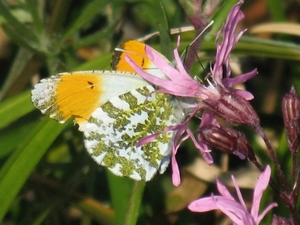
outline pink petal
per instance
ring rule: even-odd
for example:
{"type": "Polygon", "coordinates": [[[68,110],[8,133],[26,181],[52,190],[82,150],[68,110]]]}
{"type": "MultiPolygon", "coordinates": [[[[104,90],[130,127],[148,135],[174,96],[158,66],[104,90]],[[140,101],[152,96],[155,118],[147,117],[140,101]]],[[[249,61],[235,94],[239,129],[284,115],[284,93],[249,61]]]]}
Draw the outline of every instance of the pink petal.
{"type": "Polygon", "coordinates": [[[224,184],[222,183],[217,179],[216,178],[216,183],[219,193],[223,196],[227,198],[231,199],[235,201],[234,197],[232,196],[224,184]]]}
{"type": "Polygon", "coordinates": [[[233,175],[231,177],[236,191],[239,201],[241,205],[244,209],[244,210],[248,212],[248,210],[246,204],[243,199],[243,197],[239,188],[237,184],[236,180],[233,175]]]}
{"type": "Polygon", "coordinates": [[[252,216],[255,218],[256,222],[258,218],[258,213],[261,199],[264,191],[267,187],[269,183],[271,172],[270,166],[268,165],[265,170],[259,177],[256,185],[254,190],[252,208],[251,207],[251,212],[252,216]]]}
{"type": "MultiPolygon", "coordinates": [[[[189,204],[188,209],[194,212],[205,212],[218,209],[218,208],[215,203],[215,202],[212,197],[206,197],[196,200],[189,204]]],[[[216,195],[215,197],[217,197],[216,195]]]]}
{"type": "Polygon", "coordinates": [[[254,225],[256,224],[249,222],[254,220],[251,218],[251,216],[248,212],[248,211],[243,208],[239,203],[231,199],[225,198],[221,199],[221,197],[219,197],[219,201],[216,201],[216,204],[218,208],[232,220],[234,224],[241,225],[254,225]]]}
{"type": "Polygon", "coordinates": [[[125,57],[126,62],[133,67],[134,70],[143,78],[151,83],[155,85],[160,86],[168,85],[168,83],[169,81],[155,76],[146,72],[141,68],[127,55],[125,57]]]}
{"type": "Polygon", "coordinates": [[[176,159],[174,152],[171,156],[171,160],[172,172],[172,182],[174,186],[179,186],[179,185],[181,182],[180,174],[178,165],[176,159]]]}
{"type": "Polygon", "coordinates": [[[242,97],[246,100],[248,100],[248,101],[253,99],[254,97],[252,93],[248,92],[249,91],[235,89],[234,92],[242,97]]]}
{"type": "Polygon", "coordinates": [[[259,224],[266,214],[273,208],[278,206],[278,204],[276,203],[270,203],[272,204],[268,205],[268,207],[263,210],[263,211],[259,216],[256,221],[257,223],[258,224],[259,224]]]}
{"type": "Polygon", "coordinates": [[[182,77],[185,77],[194,81],[191,77],[186,71],[183,65],[177,49],[179,47],[180,41],[180,36],[178,36],[177,44],[177,48],[174,49],[174,55],[177,69],[178,69],[182,77]]]}
{"type": "Polygon", "coordinates": [[[258,74],[257,69],[254,69],[253,71],[243,74],[233,78],[229,78],[229,77],[223,79],[222,82],[225,87],[232,87],[239,84],[243,83],[252,78],[256,75],[258,74]]]}
{"type": "Polygon", "coordinates": [[[146,46],[145,50],[148,57],[154,64],[154,65],[162,71],[170,80],[174,79],[178,79],[180,76],[179,72],[172,66],[171,65],[169,61],[166,61],[166,58],[162,57],[158,52],[153,50],[151,47],[146,45],[146,46]]]}

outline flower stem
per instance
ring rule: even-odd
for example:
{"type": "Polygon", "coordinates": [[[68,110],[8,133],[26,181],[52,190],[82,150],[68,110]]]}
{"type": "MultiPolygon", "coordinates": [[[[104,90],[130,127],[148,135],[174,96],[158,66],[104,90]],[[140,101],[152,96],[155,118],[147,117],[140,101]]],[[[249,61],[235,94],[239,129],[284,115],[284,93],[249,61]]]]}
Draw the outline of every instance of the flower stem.
{"type": "Polygon", "coordinates": [[[261,127],[257,126],[259,127],[256,127],[256,130],[260,135],[263,139],[266,145],[271,157],[273,161],[279,178],[284,190],[285,190],[286,193],[290,193],[288,186],[287,181],[282,170],[275,152],[269,140],[261,127]]]}
{"type": "Polygon", "coordinates": [[[122,224],[127,225],[135,225],[137,222],[140,207],[145,186],[145,181],[135,181],[133,185],[130,198],[124,223],[122,224]]]}
{"type": "MultiPolygon", "coordinates": [[[[290,212],[293,220],[293,224],[296,225],[300,225],[300,219],[298,211],[296,205],[297,197],[297,193],[299,186],[299,180],[294,178],[295,181],[296,179],[296,183],[294,183],[293,191],[290,191],[289,187],[288,186],[287,181],[282,170],[275,152],[271,145],[269,140],[264,132],[261,128],[262,127],[256,127],[256,131],[260,134],[266,144],[272,159],[275,165],[276,170],[281,183],[284,190],[279,192],[281,198],[286,204],[289,209],[290,212]]],[[[271,187],[275,190],[278,188],[274,189],[274,182],[271,178],[270,183],[271,187]]],[[[293,175],[294,177],[295,175],[295,171],[293,175]]]]}

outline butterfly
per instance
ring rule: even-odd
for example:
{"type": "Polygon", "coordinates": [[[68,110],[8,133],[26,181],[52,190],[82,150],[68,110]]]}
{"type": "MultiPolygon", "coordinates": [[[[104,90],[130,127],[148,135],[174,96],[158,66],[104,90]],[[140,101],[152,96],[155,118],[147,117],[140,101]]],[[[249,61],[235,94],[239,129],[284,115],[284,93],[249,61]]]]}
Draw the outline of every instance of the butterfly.
{"type": "MultiPolygon", "coordinates": [[[[169,126],[177,125],[184,120],[185,114],[178,101],[175,97],[167,94],[155,92],[156,88],[139,76],[125,60],[125,55],[129,56],[132,60],[146,71],[158,77],[167,79],[165,75],[147,58],[145,50],[146,44],[133,40],[129,40],[120,45],[114,53],[111,64],[113,70],[102,70],[84,71],[60,73],[40,81],[31,92],[32,101],[35,107],[45,114],[61,123],[70,118],[74,118],[74,122],[79,125],[79,130],[84,133],[84,143],[89,154],[98,164],[106,167],[115,175],[127,177],[137,180],[150,181],[157,172],[162,173],[166,170],[170,161],[171,149],[175,131],[162,132],[169,126]],[[159,132],[155,140],[140,146],[136,146],[140,139],[159,132]]],[[[165,57],[166,61],[170,63],[165,57]]]]}

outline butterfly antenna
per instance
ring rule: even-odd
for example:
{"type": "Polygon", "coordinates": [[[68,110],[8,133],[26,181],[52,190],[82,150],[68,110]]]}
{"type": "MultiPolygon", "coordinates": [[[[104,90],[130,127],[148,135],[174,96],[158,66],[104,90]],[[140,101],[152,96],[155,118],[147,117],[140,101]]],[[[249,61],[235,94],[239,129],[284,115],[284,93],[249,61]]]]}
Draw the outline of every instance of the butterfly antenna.
{"type": "Polygon", "coordinates": [[[198,40],[198,38],[202,36],[204,32],[206,32],[208,29],[209,28],[213,25],[214,21],[213,19],[202,31],[200,34],[199,33],[195,39],[194,37],[194,39],[183,52],[181,55],[182,56],[186,53],[187,49],[192,45],[198,40]]]}
{"type": "Polygon", "coordinates": [[[128,54],[137,55],[142,57],[146,56],[144,55],[133,51],[129,51],[119,47],[117,47],[116,46],[115,51],[120,52],[127,53],[128,54]]]}

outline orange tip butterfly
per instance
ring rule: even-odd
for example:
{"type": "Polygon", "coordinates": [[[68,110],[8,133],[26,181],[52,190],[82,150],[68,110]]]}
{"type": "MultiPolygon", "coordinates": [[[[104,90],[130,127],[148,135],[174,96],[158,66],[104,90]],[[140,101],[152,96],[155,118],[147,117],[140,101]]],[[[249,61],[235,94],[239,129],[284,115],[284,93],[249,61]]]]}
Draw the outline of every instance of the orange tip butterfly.
{"type": "Polygon", "coordinates": [[[163,173],[169,164],[173,137],[174,139],[175,131],[162,132],[168,127],[176,125],[184,121],[185,115],[177,99],[170,95],[155,92],[155,88],[137,74],[125,60],[125,54],[146,71],[158,77],[167,79],[163,73],[146,57],[145,44],[134,40],[130,40],[124,43],[116,49],[112,62],[112,70],[101,70],[60,73],[49,78],[41,80],[32,91],[32,102],[41,112],[62,123],[71,117],[79,126],[79,130],[83,132],[85,145],[88,152],[97,163],[108,168],[114,175],[129,177],[135,180],[150,181],[157,172],[163,173]],[[154,134],[162,131],[153,141],[142,145],[138,147],[137,144],[141,138],[154,134]]]}

